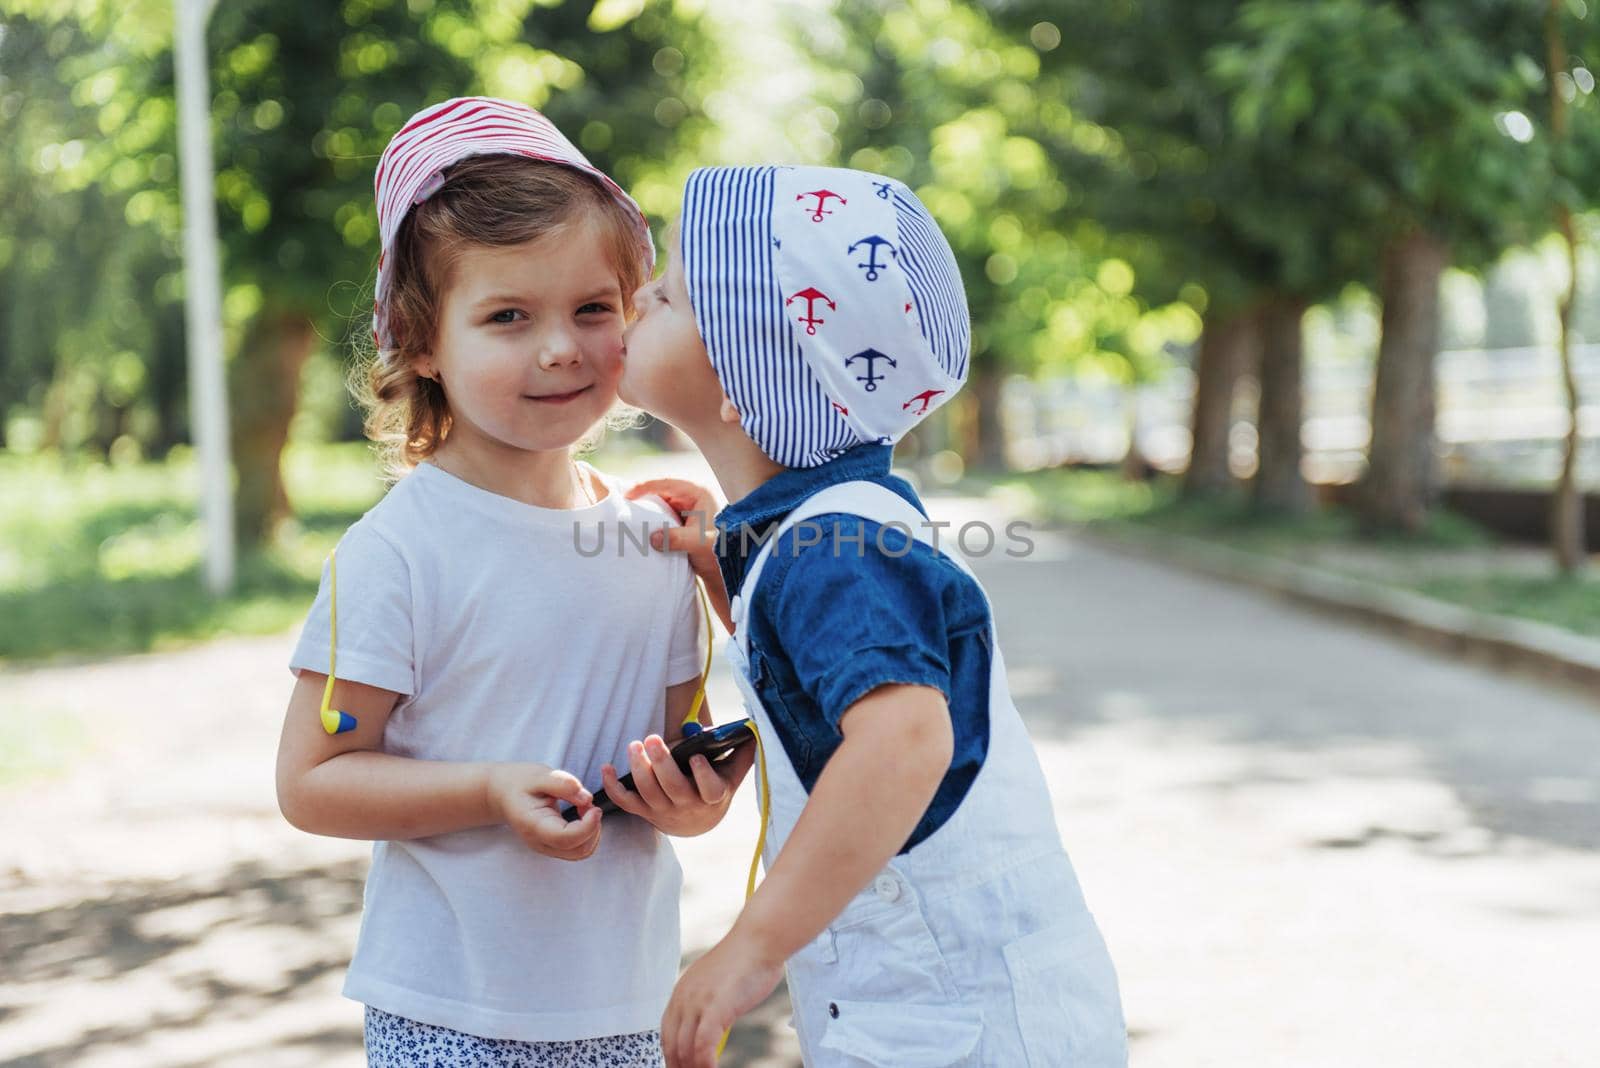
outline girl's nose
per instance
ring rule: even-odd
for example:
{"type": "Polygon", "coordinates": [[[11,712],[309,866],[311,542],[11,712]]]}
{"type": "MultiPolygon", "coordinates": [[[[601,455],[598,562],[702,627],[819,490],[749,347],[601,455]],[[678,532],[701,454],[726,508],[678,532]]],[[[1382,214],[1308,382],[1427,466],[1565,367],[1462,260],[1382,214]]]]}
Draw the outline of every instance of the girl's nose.
{"type": "Polygon", "coordinates": [[[556,329],[545,333],[540,342],[539,361],[541,368],[548,370],[577,365],[581,360],[581,348],[568,330],[556,329]]]}

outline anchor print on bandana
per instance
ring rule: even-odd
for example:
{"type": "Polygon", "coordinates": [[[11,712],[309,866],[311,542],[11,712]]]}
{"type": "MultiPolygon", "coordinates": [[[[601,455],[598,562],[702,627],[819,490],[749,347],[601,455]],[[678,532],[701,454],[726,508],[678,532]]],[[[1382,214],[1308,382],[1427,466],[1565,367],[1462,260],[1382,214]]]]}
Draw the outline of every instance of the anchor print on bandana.
{"type": "Polygon", "coordinates": [[[891,186],[886,182],[873,182],[872,184],[876,187],[876,191],[875,195],[880,199],[885,200],[889,199],[891,186]]]}
{"type": "Polygon", "coordinates": [[[867,392],[875,392],[877,388],[877,383],[884,380],[885,376],[880,374],[875,374],[875,366],[877,361],[881,360],[885,362],[892,368],[898,367],[897,361],[891,357],[875,349],[869,348],[856,353],[844,361],[847,368],[858,360],[864,360],[867,365],[867,372],[866,377],[856,376],[856,381],[864,383],[867,392]]]}
{"type": "Polygon", "coordinates": [[[833,211],[825,206],[829,198],[837,199],[841,205],[849,203],[846,199],[833,191],[825,189],[821,189],[796,195],[796,200],[803,200],[807,197],[817,197],[815,208],[811,218],[813,222],[822,222],[825,216],[832,215],[833,211]]]}
{"type": "Polygon", "coordinates": [[[920,403],[920,407],[912,414],[920,416],[926,413],[933,398],[944,393],[944,390],[933,390],[929,389],[913,397],[902,405],[902,410],[909,410],[913,404],[920,403]]]}
{"type": "Polygon", "coordinates": [[[881,271],[889,264],[876,258],[880,247],[885,249],[891,257],[897,254],[888,240],[878,235],[869,235],[850,245],[847,249],[847,254],[853,254],[857,248],[863,246],[867,247],[867,262],[855,264],[866,271],[865,277],[866,281],[875,281],[879,278],[881,271]]]}
{"type": "Polygon", "coordinates": [[[816,314],[816,302],[820,300],[831,310],[837,310],[837,304],[815,287],[808,287],[793,294],[786,299],[786,306],[798,299],[804,299],[806,303],[806,313],[798,317],[797,322],[806,324],[806,333],[814,336],[817,332],[816,327],[826,321],[816,314]]]}

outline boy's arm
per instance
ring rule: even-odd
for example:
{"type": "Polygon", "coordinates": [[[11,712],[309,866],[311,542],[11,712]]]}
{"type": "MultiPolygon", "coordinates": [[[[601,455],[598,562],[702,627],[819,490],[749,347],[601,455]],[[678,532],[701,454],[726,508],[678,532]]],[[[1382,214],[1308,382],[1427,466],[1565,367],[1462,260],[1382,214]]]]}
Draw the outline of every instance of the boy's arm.
{"type": "Polygon", "coordinates": [[[572,860],[587,855],[598,840],[599,810],[567,825],[547,799],[562,799],[587,808],[590,797],[574,777],[539,765],[429,761],[380,752],[386,722],[399,697],[392,691],[344,680],[336,680],[332,704],[356,717],[356,728],[330,737],[321,726],[319,714],[326,675],[304,669],[291,696],[280,741],[276,773],[278,801],[285,818],[297,828],[320,835],[368,840],[402,840],[503,823],[511,825],[536,851],[572,860]]]}
{"type": "Polygon", "coordinates": [[[939,690],[924,686],[884,685],[852,704],[840,721],[844,739],[825,766],[794,829],[768,875],[727,936],[680,979],[662,1024],[662,1039],[669,1066],[713,1064],[716,1042],[736,1017],[764,999],[774,987],[786,959],[817,936],[904,845],[925,812],[952,761],[954,740],[946,699],[939,690]]]}

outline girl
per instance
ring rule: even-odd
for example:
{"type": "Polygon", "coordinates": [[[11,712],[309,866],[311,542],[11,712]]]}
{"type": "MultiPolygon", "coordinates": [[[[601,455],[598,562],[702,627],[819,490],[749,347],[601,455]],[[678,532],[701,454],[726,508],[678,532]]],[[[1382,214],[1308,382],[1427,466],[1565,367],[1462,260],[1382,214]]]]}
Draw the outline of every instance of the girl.
{"type": "Polygon", "coordinates": [[[617,484],[571,454],[614,404],[631,293],[653,268],[649,233],[636,205],[534,110],[504,101],[466,97],[423,110],[394,137],[380,159],[375,185],[381,240],[374,323],[378,352],[370,373],[368,434],[389,444],[397,483],[339,542],[290,664],[297,676],[279,748],[277,776],[280,807],[293,825],[313,833],[375,840],[360,937],[343,992],[366,1005],[366,1046],[371,1065],[659,1065],[657,1023],[677,972],[679,866],[661,834],[697,835],[717,823],[751,758],[680,772],[665,749],[694,711],[702,668],[695,586],[683,560],[663,554],[593,554],[605,527],[669,521],[659,504],[629,501],[617,484]],[[602,819],[582,783],[598,781],[637,818],[602,819]],[[626,751],[637,792],[624,792],[610,762],[626,751]],[[574,803],[583,817],[569,825],[557,808],[574,803]]]}

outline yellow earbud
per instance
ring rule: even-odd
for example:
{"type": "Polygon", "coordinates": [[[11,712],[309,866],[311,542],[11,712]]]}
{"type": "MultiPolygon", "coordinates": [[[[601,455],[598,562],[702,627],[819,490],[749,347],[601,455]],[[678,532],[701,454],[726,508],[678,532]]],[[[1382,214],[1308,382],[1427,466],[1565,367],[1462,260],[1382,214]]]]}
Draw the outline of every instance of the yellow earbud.
{"type": "Polygon", "coordinates": [[[330,707],[335,680],[337,617],[336,605],[337,595],[335,548],[329,554],[330,612],[330,664],[320,711],[321,724],[327,734],[334,735],[355,729],[358,722],[356,717],[330,707]]]}

